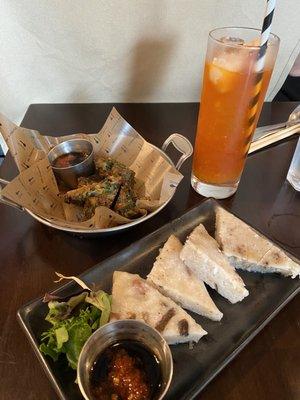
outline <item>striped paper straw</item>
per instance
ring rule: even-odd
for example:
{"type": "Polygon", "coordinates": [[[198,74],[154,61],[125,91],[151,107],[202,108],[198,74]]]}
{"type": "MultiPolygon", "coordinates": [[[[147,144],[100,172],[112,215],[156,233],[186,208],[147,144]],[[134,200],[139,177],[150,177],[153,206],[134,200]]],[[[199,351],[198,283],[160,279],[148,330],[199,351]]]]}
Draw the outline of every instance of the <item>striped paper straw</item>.
{"type": "Polygon", "coordinates": [[[263,79],[263,72],[265,63],[267,47],[270,34],[272,21],[276,2],[276,0],[267,0],[265,15],[261,32],[260,41],[260,47],[255,67],[256,77],[254,91],[254,95],[250,103],[250,108],[248,125],[249,131],[249,145],[252,135],[254,126],[253,128],[257,112],[259,98],[263,79]]]}

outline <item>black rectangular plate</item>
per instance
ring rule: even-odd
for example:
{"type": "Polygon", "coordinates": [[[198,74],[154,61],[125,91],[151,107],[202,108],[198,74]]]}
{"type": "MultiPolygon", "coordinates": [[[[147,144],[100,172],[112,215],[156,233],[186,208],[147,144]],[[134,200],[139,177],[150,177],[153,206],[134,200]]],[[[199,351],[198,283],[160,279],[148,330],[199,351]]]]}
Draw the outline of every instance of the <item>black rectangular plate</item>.
{"type": "MultiPolygon", "coordinates": [[[[218,307],[225,315],[220,322],[214,322],[192,313],[191,314],[203,327],[208,333],[190,350],[187,343],[171,347],[174,361],[174,374],[171,386],[166,399],[186,400],[194,398],[242,349],[279,311],[282,307],[296,295],[300,288],[299,279],[285,278],[276,274],[266,274],[250,273],[238,271],[251,294],[243,302],[232,305],[214,291],[210,290],[210,294],[218,307]]],[[[117,254],[96,265],[80,276],[89,285],[95,283],[96,287],[110,292],[113,273],[116,269],[140,274],[143,278],[149,273],[160,248],[171,234],[175,234],[183,241],[193,228],[200,223],[204,224],[210,234],[214,235],[215,207],[219,206],[215,200],[208,199],[179,218],[131,245],[117,254]]],[[[39,352],[38,347],[41,332],[48,328],[48,324],[44,320],[48,306],[39,299],[27,304],[18,311],[18,318],[47,374],[61,399],[68,400],[82,399],[75,381],[75,373],[67,368],[64,364],[54,363],[39,352]]],[[[78,286],[71,281],[54,292],[64,297],[78,291],[78,286]]]]}

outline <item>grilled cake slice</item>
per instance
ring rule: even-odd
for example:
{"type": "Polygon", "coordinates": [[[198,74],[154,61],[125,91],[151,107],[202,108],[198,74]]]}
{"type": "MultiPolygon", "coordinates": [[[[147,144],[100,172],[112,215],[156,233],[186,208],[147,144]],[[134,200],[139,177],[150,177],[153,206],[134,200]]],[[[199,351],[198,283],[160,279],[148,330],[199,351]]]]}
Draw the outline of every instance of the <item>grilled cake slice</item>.
{"type": "Polygon", "coordinates": [[[143,321],[160,332],[169,344],[173,344],[193,341],[198,342],[201,337],[207,333],[200,325],[196,323],[192,317],[186,313],[183,309],[170,299],[161,294],[156,288],[136,274],[131,274],[126,272],[116,271],[113,276],[112,303],[111,320],[134,319],[143,321]]]}
{"type": "Polygon", "coordinates": [[[218,309],[211,298],[202,280],[199,280],[196,276],[184,263],[180,258],[180,253],[183,246],[177,237],[171,235],[161,250],[156,260],[150,273],[146,279],[155,285],[160,292],[169,297],[184,308],[199,314],[216,321],[220,321],[223,315],[218,309]]]}
{"type": "Polygon", "coordinates": [[[198,278],[202,280],[224,297],[228,299],[232,304],[240,301],[249,294],[248,290],[246,289],[243,281],[220,250],[216,241],[209,235],[204,226],[201,224],[195,228],[187,239],[180,254],[180,257],[185,264],[195,273],[198,278]]]}
{"type": "Polygon", "coordinates": [[[216,211],[216,229],[215,236],[218,243],[223,252],[228,258],[231,264],[236,268],[254,272],[269,273],[274,272],[279,273],[285,276],[290,276],[293,278],[300,276],[300,265],[295,262],[289,257],[283,251],[253,229],[244,222],[222,208],[218,207],[216,211]]]}

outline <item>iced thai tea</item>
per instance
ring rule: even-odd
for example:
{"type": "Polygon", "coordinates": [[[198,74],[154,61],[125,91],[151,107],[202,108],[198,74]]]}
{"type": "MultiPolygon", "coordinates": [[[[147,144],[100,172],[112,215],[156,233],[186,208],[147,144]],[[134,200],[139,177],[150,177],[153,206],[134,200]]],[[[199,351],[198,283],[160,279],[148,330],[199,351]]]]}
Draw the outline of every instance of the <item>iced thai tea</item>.
{"type": "Polygon", "coordinates": [[[254,123],[249,124],[251,102],[253,98],[255,81],[258,75],[255,69],[259,48],[252,43],[259,34],[256,30],[249,29],[246,35],[243,28],[223,28],[211,32],[208,47],[204,72],[201,101],[196,136],[192,177],[192,185],[201,195],[223,198],[232,195],[236,190],[244,165],[253,133],[257,123],[265,96],[271,76],[278,49],[278,38],[273,36],[274,43],[269,44],[267,52],[256,110],[254,123]],[[229,33],[228,30],[235,30],[229,33]]]}

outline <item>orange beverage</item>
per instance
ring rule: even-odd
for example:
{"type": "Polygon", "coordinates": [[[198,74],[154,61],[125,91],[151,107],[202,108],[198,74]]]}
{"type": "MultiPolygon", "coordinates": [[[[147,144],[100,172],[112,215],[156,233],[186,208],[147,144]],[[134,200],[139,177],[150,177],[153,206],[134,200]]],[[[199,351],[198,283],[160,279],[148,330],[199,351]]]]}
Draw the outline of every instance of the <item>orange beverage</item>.
{"type": "MultiPolygon", "coordinates": [[[[275,37],[277,46],[269,46],[267,53],[256,111],[254,123],[249,124],[251,103],[254,96],[255,82],[257,75],[255,69],[259,48],[254,46],[244,45],[252,38],[248,34],[244,40],[240,39],[245,33],[243,28],[223,28],[211,32],[209,42],[204,72],[202,94],[198,120],[193,163],[192,186],[201,194],[218,198],[228,197],[235,192],[243,169],[253,133],[257,123],[271,76],[278,49],[277,37],[275,37]],[[237,30],[240,32],[228,33],[229,29],[237,30]]],[[[258,31],[250,29],[244,29],[257,37],[258,31]]]]}

